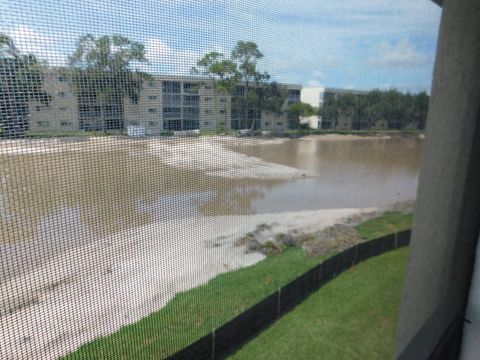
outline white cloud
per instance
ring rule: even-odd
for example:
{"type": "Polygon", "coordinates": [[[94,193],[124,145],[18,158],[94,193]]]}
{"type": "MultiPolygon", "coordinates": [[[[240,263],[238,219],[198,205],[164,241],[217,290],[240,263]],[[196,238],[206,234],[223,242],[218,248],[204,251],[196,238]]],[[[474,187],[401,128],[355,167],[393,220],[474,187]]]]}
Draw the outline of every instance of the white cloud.
{"type": "Polygon", "coordinates": [[[47,61],[48,65],[59,66],[66,65],[67,56],[61,47],[58,39],[53,36],[38,32],[29,27],[17,26],[12,30],[7,32],[8,34],[13,40],[17,48],[24,54],[33,54],[38,58],[36,59],[47,61]]]}
{"type": "Polygon", "coordinates": [[[430,93],[431,88],[431,84],[427,83],[415,83],[411,82],[413,83],[405,83],[387,84],[389,83],[379,85],[378,88],[384,90],[389,90],[393,89],[405,92],[411,92],[415,93],[423,91],[430,93]]]}
{"type": "MultiPolygon", "coordinates": [[[[141,0],[134,4],[127,0],[120,0],[114,3],[78,2],[75,14],[79,14],[78,19],[68,10],[61,12],[65,21],[46,24],[35,23],[35,18],[22,17],[18,9],[18,20],[12,24],[36,24],[14,29],[19,47],[24,51],[29,50],[54,65],[62,63],[75,47],[75,39],[86,31],[97,35],[110,34],[114,31],[145,44],[149,63],[135,66],[153,73],[189,74],[191,68],[205,52],[215,50],[228,54],[237,40],[250,40],[256,42],[265,56],[259,64],[260,68],[269,72],[274,80],[285,82],[304,83],[318,81],[333,86],[349,83],[355,83],[364,87],[379,86],[379,82],[429,81],[441,9],[430,0],[344,0],[340,1],[328,0],[247,0],[239,1],[217,0],[167,0],[163,1],[141,0]],[[379,64],[392,71],[387,78],[380,78],[378,74],[379,64]],[[415,39],[416,48],[410,43],[402,44],[398,41],[402,39],[415,39]],[[403,69],[412,66],[404,64],[414,64],[414,75],[403,69]]],[[[53,4],[53,0],[45,2],[53,4]]]]}
{"type": "Polygon", "coordinates": [[[371,57],[367,60],[370,65],[393,68],[403,68],[422,67],[429,63],[428,56],[418,51],[408,39],[404,39],[395,44],[384,41],[378,45],[375,57],[371,57]]]}
{"type": "Polygon", "coordinates": [[[323,78],[325,77],[325,73],[321,71],[317,70],[314,70],[312,74],[313,76],[314,77],[319,78],[323,78]]]}
{"type": "Polygon", "coordinates": [[[318,81],[316,80],[311,80],[307,82],[307,86],[312,87],[324,87],[324,85],[318,81]]]}
{"type": "Polygon", "coordinates": [[[197,51],[180,49],[176,49],[170,46],[164,41],[158,38],[150,38],[145,41],[145,56],[149,63],[137,64],[135,68],[155,74],[190,75],[192,67],[194,67],[199,59],[206,53],[210,51],[215,51],[229,55],[228,52],[221,46],[216,46],[204,51],[197,51]]]}
{"type": "MultiPolygon", "coordinates": [[[[368,60],[372,57],[377,58],[381,55],[376,55],[377,45],[381,42],[396,44],[401,38],[418,39],[421,43],[416,51],[408,53],[409,58],[394,53],[383,60],[398,64],[408,61],[418,64],[417,70],[422,64],[426,79],[430,76],[433,57],[441,9],[430,0],[344,0],[340,1],[328,0],[283,0],[247,1],[248,6],[243,2],[235,2],[236,6],[231,7],[229,12],[243,24],[255,23],[255,27],[233,31],[238,33],[237,38],[253,38],[265,55],[265,63],[270,73],[283,81],[304,82],[318,78],[313,74],[315,70],[328,74],[328,82],[333,86],[340,86],[351,81],[370,87],[377,86],[375,76],[378,68],[368,60]],[[421,55],[420,50],[428,55],[421,55]]],[[[401,78],[413,76],[404,71],[394,71],[389,75],[401,78]]],[[[327,78],[318,77],[323,83],[327,78]]],[[[408,47],[398,50],[412,50],[408,47]]]]}

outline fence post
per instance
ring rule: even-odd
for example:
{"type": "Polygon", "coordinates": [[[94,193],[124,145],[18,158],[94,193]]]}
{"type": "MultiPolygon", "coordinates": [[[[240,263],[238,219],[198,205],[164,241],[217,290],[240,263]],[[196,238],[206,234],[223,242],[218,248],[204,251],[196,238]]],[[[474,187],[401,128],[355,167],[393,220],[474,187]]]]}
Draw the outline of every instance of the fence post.
{"type": "Polygon", "coordinates": [[[278,294],[277,311],[277,317],[279,317],[281,313],[281,287],[279,287],[278,290],[278,294]]]}
{"type": "Polygon", "coordinates": [[[212,331],[212,360],[216,359],[215,358],[215,327],[212,331]]]}
{"type": "Polygon", "coordinates": [[[353,261],[353,264],[351,265],[356,265],[358,261],[358,246],[359,248],[358,244],[356,245],[355,246],[355,253],[353,261]]]}

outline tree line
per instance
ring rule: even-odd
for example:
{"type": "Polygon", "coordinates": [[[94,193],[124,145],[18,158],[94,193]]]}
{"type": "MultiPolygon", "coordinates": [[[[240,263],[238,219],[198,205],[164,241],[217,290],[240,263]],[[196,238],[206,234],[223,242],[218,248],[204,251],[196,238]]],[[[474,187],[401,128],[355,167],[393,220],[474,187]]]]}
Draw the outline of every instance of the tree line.
{"type": "MultiPolygon", "coordinates": [[[[258,63],[264,56],[255,42],[238,41],[229,55],[213,52],[203,55],[192,69],[191,73],[209,81],[213,86],[215,108],[219,108],[218,99],[222,94],[231,96],[231,119],[233,129],[256,129],[260,127],[260,118],[263,111],[278,115],[287,114],[291,127],[297,127],[301,116],[321,115],[324,123],[337,124],[342,117],[349,116],[353,119],[354,128],[369,128],[378,120],[386,120],[390,128],[400,129],[412,124],[424,129],[428,107],[428,97],[427,93],[403,94],[394,90],[384,92],[376,90],[361,95],[348,93],[343,95],[326,98],[321,109],[296,101],[286,104],[289,90],[272,80],[268,72],[259,70],[258,63]]],[[[143,83],[151,80],[151,75],[135,69],[133,65],[147,62],[144,45],[119,35],[97,37],[87,34],[78,39],[73,53],[69,56],[66,71],[72,91],[77,97],[81,128],[83,117],[93,116],[101,119],[97,129],[82,128],[86,130],[124,129],[123,110],[124,99],[128,98],[134,103],[138,103],[143,83]]],[[[9,36],[0,33],[0,132],[5,137],[23,136],[28,129],[28,110],[30,101],[39,102],[45,106],[50,104],[52,96],[43,90],[43,78],[41,70],[46,64],[38,61],[34,55],[21,53],[9,36]]],[[[224,110],[225,116],[220,125],[226,130],[227,114],[224,110]]]]}
{"type": "Polygon", "coordinates": [[[331,127],[335,128],[343,119],[349,119],[352,123],[352,129],[356,130],[363,129],[368,129],[375,126],[378,122],[382,121],[387,123],[389,129],[402,129],[409,127],[424,129],[427,117],[429,97],[426,92],[421,92],[417,94],[403,93],[396,90],[383,91],[377,90],[361,93],[353,93],[335,94],[334,92],[330,94],[326,93],[324,99],[323,105],[319,111],[319,114],[322,118],[322,123],[324,127],[331,127]]]}

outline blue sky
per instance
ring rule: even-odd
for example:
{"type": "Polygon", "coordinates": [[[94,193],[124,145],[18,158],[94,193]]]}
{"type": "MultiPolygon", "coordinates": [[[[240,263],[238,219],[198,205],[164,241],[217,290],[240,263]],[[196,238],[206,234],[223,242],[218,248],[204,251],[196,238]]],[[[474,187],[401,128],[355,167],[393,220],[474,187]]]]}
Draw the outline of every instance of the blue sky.
{"type": "Polygon", "coordinates": [[[82,34],[121,34],[146,45],[146,54],[149,61],[145,68],[154,73],[187,74],[198,58],[207,52],[214,50],[229,54],[237,40],[255,41],[265,56],[259,66],[269,72],[274,80],[301,84],[305,86],[324,86],[365,89],[394,87],[404,91],[430,90],[441,9],[429,0],[255,0],[123,0],[111,1],[77,0],[2,0],[0,11],[0,31],[12,36],[22,51],[31,52],[53,65],[62,65],[75,47],[75,41],[82,34]]]}

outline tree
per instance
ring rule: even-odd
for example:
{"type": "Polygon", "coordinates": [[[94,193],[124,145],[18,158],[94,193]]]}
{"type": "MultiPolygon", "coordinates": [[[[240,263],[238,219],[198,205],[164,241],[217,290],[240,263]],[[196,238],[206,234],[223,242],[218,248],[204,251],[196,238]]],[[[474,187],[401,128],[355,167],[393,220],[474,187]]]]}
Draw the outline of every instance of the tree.
{"type": "MultiPolygon", "coordinates": [[[[197,63],[197,67],[192,68],[192,72],[195,74],[207,76],[213,84],[214,91],[215,117],[219,110],[218,101],[218,96],[221,94],[226,94],[231,95],[239,80],[240,75],[238,71],[236,63],[229,59],[225,59],[225,55],[217,52],[212,52],[205,54],[197,63]]],[[[225,104],[224,113],[224,119],[220,125],[224,129],[220,129],[226,133],[227,111],[225,104]]]]}
{"type": "MultiPolygon", "coordinates": [[[[283,114],[285,111],[284,107],[285,101],[288,95],[288,90],[280,85],[276,82],[267,83],[266,82],[261,84],[259,94],[259,106],[260,110],[272,113],[279,116],[283,114]]],[[[265,79],[269,79],[266,76],[265,79]]]]}
{"type": "Polygon", "coordinates": [[[308,117],[320,114],[318,108],[316,108],[307,103],[299,102],[290,105],[287,110],[289,119],[294,119],[296,122],[296,126],[297,128],[301,117],[308,117]]]}
{"type": "Polygon", "coordinates": [[[234,49],[231,54],[231,59],[236,62],[241,75],[241,79],[245,85],[244,99],[245,112],[249,118],[252,113],[252,122],[250,126],[252,130],[257,126],[257,115],[260,110],[259,108],[260,98],[258,92],[259,86],[261,82],[269,79],[269,75],[258,71],[257,66],[258,60],[264,57],[258,48],[257,44],[253,42],[238,41],[234,49]]]}
{"type": "Polygon", "coordinates": [[[288,109],[288,114],[291,116],[306,117],[313,116],[317,114],[318,114],[318,109],[315,108],[309,104],[307,103],[299,102],[297,103],[291,104],[288,109]]]}
{"type": "Polygon", "coordinates": [[[29,127],[28,121],[29,109],[29,103],[36,100],[46,106],[50,104],[51,96],[42,89],[43,84],[41,70],[42,65],[37,60],[35,56],[31,54],[21,54],[10,37],[4,34],[0,34],[0,133],[5,137],[18,137],[23,136],[29,127]]]}
{"type": "Polygon", "coordinates": [[[372,127],[376,122],[384,120],[388,122],[388,127],[392,129],[402,129],[408,126],[412,126],[423,129],[425,125],[428,109],[429,96],[424,92],[414,95],[409,93],[403,94],[396,90],[383,91],[375,90],[367,93],[359,94],[348,93],[325,97],[320,113],[323,119],[322,123],[328,123],[337,124],[340,119],[347,117],[352,118],[352,129],[364,129],[372,127]]]}
{"type": "Polygon", "coordinates": [[[413,100],[413,121],[417,124],[419,129],[425,129],[428,111],[429,105],[429,97],[426,92],[421,92],[415,96],[413,100]]]}
{"type": "Polygon", "coordinates": [[[70,83],[78,98],[81,127],[86,130],[101,130],[124,129],[124,121],[123,117],[124,109],[124,97],[130,98],[134,103],[138,102],[143,81],[150,78],[148,74],[130,69],[133,62],[146,62],[144,45],[119,35],[95,37],[91,33],[78,38],[76,49],[69,59],[72,78],[70,83]],[[98,113],[97,108],[100,110],[101,124],[95,124],[89,123],[89,117],[96,117],[98,113]]]}

